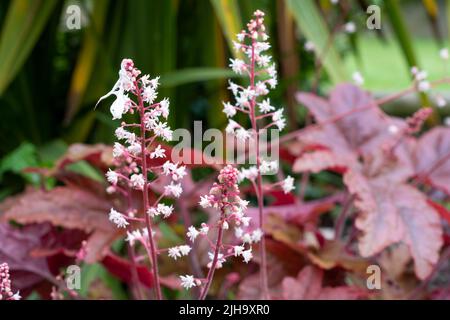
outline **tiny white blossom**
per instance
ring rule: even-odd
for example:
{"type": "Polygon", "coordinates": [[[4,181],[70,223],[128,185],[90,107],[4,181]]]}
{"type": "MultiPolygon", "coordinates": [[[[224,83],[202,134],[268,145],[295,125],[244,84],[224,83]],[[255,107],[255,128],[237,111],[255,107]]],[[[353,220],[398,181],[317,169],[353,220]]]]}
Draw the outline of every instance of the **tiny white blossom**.
{"type": "Polygon", "coordinates": [[[364,79],[359,71],[357,71],[353,73],[352,78],[355,84],[359,86],[362,86],[360,85],[364,84],[364,79]]]}
{"type": "Polygon", "coordinates": [[[397,125],[393,124],[389,125],[388,129],[389,133],[394,134],[398,133],[399,131],[399,129],[397,125]]]}
{"type": "Polygon", "coordinates": [[[129,224],[127,220],[125,219],[124,215],[117,211],[112,208],[111,209],[109,215],[109,220],[115,224],[120,228],[124,228],[129,224]]]}
{"type": "Polygon", "coordinates": [[[203,196],[200,197],[199,205],[204,208],[208,208],[212,206],[212,204],[210,200],[210,197],[207,195],[203,196]]]}
{"type": "Polygon", "coordinates": [[[239,128],[235,133],[237,139],[240,141],[244,142],[250,139],[251,135],[248,130],[247,130],[243,128],[239,128]]]}
{"type": "Polygon", "coordinates": [[[132,187],[136,189],[141,190],[143,189],[145,183],[144,178],[142,174],[133,174],[130,178],[130,182],[132,187]]]}
{"type": "Polygon", "coordinates": [[[235,237],[240,238],[242,237],[243,233],[243,232],[242,228],[238,227],[235,227],[235,237]]]}
{"type": "Polygon", "coordinates": [[[442,108],[446,106],[447,105],[447,101],[445,99],[442,95],[437,95],[435,99],[436,101],[437,106],[440,108],[442,108]]]}
{"type": "Polygon", "coordinates": [[[441,59],[446,60],[450,59],[449,58],[449,52],[447,48],[442,48],[444,49],[441,49],[439,53],[441,58],[441,59]]]}
{"type": "Polygon", "coordinates": [[[200,233],[195,227],[191,226],[188,228],[187,237],[191,240],[189,241],[194,242],[197,237],[200,233]]]}
{"type": "Polygon", "coordinates": [[[181,184],[175,184],[172,182],[169,184],[171,185],[165,186],[165,192],[170,195],[171,193],[174,197],[179,198],[183,190],[181,186],[181,184]]]}
{"type": "Polygon", "coordinates": [[[120,143],[116,142],[114,143],[113,152],[113,157],[116,158],[121,157],[124,153],[124,148],[120,143]]]}
{"type": "Polygon", "coordinates": [[[165,149],[162,148],[161,145],[158,145],[150,155],[151,160],[152,159],[157,158],[164,158],[166,157],[165,153],[165,149]]]}
{"type": "Polygon", "coordinates": [[[252,239],[253,242],[256,243],[260,241],[263,235],[263,234],[262,230],[258,228],[253,231],[251,235],[252,239]]]}
{"type": "Polygon", "coordinates": [[[250,247],[250,249],[243,251],[241,254],[245,263],[248,263],[253,257],[252,253],[252,249],[250,247]]]}
{"type": "Polygon", "coordinates": [[[168,118],[169,113],[169,109],[170,101],[166,98],[164,98],[159,104],[159,108],[163,117],[166,119],[168,118]]]}
{"type": "Polygon", "coordinates": [[[347,23],[344,26],[345,33],[346,32],[350,34],[356,32],[356,26],[354,22],[351,21],[347,23]]]}
{"type": "Polygon", "coordinates": [[[184,276],[180,276],[181,282],[181,286],[185,288],[185,289],[189,289],[196,286],[196,283],[194,277],[191,275],[186,275],[184,276]]]}
{"type": "Polygon", "coordinates": [[[116,185],[118,181],[118,175],[114,170],[113,172],[110,168],[109,170],[106,174],[107,179],[111,184],[116,185]]]}
{"type": "Polygon", "coordinates": [[[179,251],[180,251],[181,255],[185,256],[189,254],[191,250],[191,247],[188,245],[182,245],[178,247],[179,251]]]}
{"type": "Polygon", "coordinates": [[[172,259],[177,260],[178,257],[181,257],[181,253],[180,252],[179,247],[171,247],[173,248],[169,248],[168,253],[169,257],[174,258],[172,259]]]}
{"type": "Polygon", "coordinates": [[[286,194],[294,190],[295,188],[294,184],[294,180],[291,176],[287,176],[283,182],[282,184],[282,188],[285,194],[286,194]]]}
{"type": "Polygon", "coordinates": [[[238,74],[242,74],[247,68],[247,67],[244,61],[240,59],[230,59],[231,62],[229,66],[231,67],[234,72],[238,74]]]}
{"type": "Polygon", "coordinates": [[[207,224],[203,223],[202,224],[200,230],[199,229],[200,234],[205,235],[207,235],[209,231],[209,226],[207,224]]]}
{"type": "Polygon", "coordinates": [[[312,52],[315,51],[315,47],[314,43],[310,41],[306,41],[304,45],[304,49],[308,52],[312,52]]]}
{"type": "Polygon", "coordinates": [[[223,107],[224,105],[223,111],[226,115],[229,118],[233,117],[237,112],[234,106],[233,106],[228,102],[223,102],[223,107]]]}
{"type": "Polygon", "coordinates": [[[421,92],[425,92],[429,90],[430,90],[431,86],[429,82],[427,81],[420,81],[418,84],[418,90],[421,92]]]}
{"type": "Polygon", "coordinates": [[[136,156],[140,154],[142,150],[142,148],[141,144],[135,142],[128,146],[127,150],[132,154],[136,156]]]}
{"type": "Polygon", "coordinates": [[[270,105],[270,99],[268,98],[259,103],[258,102],[259,109],[261,113],[267,113],[274,110],[276,109],[274,107],[270,105]]]}
{"type": "Polygon", "coordinates": [[[240,245],[241,246],[234,246],[233,249],[235,258],[236,257],[240,255],[241,255],[241,254],[244,250],[245,249],[244,246],[240,245]]]}

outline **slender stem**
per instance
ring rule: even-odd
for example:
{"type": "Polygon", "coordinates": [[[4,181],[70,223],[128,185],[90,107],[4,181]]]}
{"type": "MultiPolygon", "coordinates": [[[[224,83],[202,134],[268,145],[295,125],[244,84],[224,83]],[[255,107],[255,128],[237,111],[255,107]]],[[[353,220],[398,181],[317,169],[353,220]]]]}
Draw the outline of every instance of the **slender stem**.
{"type": "Polygon", "coordinates": [[[343,203],[341,212],[336,221],[335,228],[335,239],[340,239],[344,230],[345,222],[347,216],[352,207],[352,204],[355,198],[353,195],[347,195],[347,196],[343,203]]]}
{"type": "Polygon", "coordinates": [[[148,176],[146,156],[146,130],[144,121],[145,113],[144,105],[139,87],[136,81],[135,85],[137,92],[137,96],[139,104],[140,116],[141,145],[142,172],[144,181],[143,192],[143,203],[144,213],[148,235],[149,240],[150,248],[151,261],[153,270],[153,275],[155,282],[154,290],[156,296],[158,300],[162,300],[162,296],[160,283],[158,266],[157,257],[157,248],[155,242],[153,238],[152,226],[150,218],[147,212],[149,207],[148,190],[148,176]]]}
{"type": "MultiPolygon", "coordinates": [[[[252,128],[255,133],[256,153],[256,167],[258,172],[257,181],[257,198],[259,213],[259,226],[261,230],[263,230],[264,224],[264,214],[263,210],[264,206],[263,202],[263,198],[262,177],[260,171],[260,163],[261,165],[258,127],[255,112],[256,101],[256,97],[253,97],[250,103],[250,117],[252,128]]],[[[269,299],[269,294],[267,274],[267,263],[266,254],[265,237],[263,236],[260,242],[260,256],[261,260],[260,265],[260,283],[262,291],[262,295],[263,299],[269,299]]],[[[255,84],[255,41],[252,37],[252,52],[250,70],[250,85],[252,90],[254,90],[255,84]]]]}
{"type": "Polygon", "coordinates": [[[215,247],[214,258],[213,256],[212,264],[208,272],[207,276],[206,283],[201,293],[199,300],[203,300],[205,299],[211,285],[220,252],[220,248],[222,244],[223,232],[223,222],[225,218],[225,212],[223,208],[221,211],[221,219],[219,225],[219,229],[215,247]]]}

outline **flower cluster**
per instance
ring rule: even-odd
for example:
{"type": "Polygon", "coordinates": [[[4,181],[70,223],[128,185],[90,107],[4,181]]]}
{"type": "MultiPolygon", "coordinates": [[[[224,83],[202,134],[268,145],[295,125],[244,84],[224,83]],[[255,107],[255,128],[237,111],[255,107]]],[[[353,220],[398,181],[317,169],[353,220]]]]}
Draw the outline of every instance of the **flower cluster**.
{"type": "MultiPolygon", "coordinates": [[[[128,209],[124,213],[112,208],[109,214],[109,220],[118,227],[127,229],[127,236],[126,240],[132,248],[136,243],[141,243],[150,255],[149,260],[153,263],[154,272],[157,277],[157,254],[166,250],[158,250],[154,239],[155,233],[152,229],[152,219],[170,217],[174,210],[173,206],[161,203],[164,197],[179,197],[183,190],[180,182],[186,174],[186,167],[168,160],[162,165],[158,162],[167,158],[166,150],[157,142],[158,138],[169,142],[172,138],[172,131],[166,121],[169,115],[169,100],[165,98],[157,102],[159,79],[158,77],[152,79],[149,75],[141,75],[141,71],[134,66],[134,62],[130,59],[123,59],[119,73],[119,78],[111,91],[98,101],[115,94],[116,98],[110,109],[113,119],[120,119],[127,113],[139,115],[139,123],[130,123],[122,122],[115,131],[115,135],[120,142],[116,142],[113,148],[114,170],[110,169],[105,175],[110,185],[107,189],[108,193],[119,193],[127,199],[128,209]],[[149,190],[156,179],[168,177],[168,181],[162,193],[154,203],[149,203],[149,190]],[[142,193],[142,199],[144,209],[141,216],[136,216],[137,212],[132,203],[132,193],[135,190],[142,193]],[[145,228],[128,229],[140,222],[145,224],[145,228]]],[[[190,250],[190,246],[180,246],[168,249],[169,255],[175,259],[183,255],[187,255],[190,250]]],[[[161,298],[160,288],[157,294],[161,298]]]]}
{"type": "MultiPolygon", "coordinates": [[[[277,110],[271,103],[268,97],[258,102],[257,100],[269,95],[269,89],[275,88],[278,82],[276,66],[272,61],[272,57],[264,53],[270,48],[270,44],[267,42],[268,36],[265,31],[264,20],[264,13],[258,10],[254,14],[254,18],[247,25],[247,29],[240,32],[237,36],[238,41],[233,43],[236,51],[243,55],[245,59],[230,59],[230,67],[235,73],[248,75],[250,79],[250,85],[246,87],[241,86],[229,80],[229,88],[235,99],[235,103],[223,102],[224,107],[223,111],[228,118],[232,118],[239,111],[250,115],[255,113],[256,106],[260,115],[257,120],[271,118],[271,123],[266,128],[276,126],[280,131],[285,127],[286,121],[282,113],[282,109],[277,110]]],[[[227,132],[235,134],[238,139],[243,140],[251,138],[251,134],[246,132],[247,130],[231,119],[227,127],[227,132]]]]}
{"type": "Polygon", "coordinates": [[[208,279],[196,279],[192,276],[188,275],[180,277],[182,286],[188,289],[194,286],[206,285],[211,281],[214,270],[222,267],[229,257],[241,257],[243,262],[248,263],[253,257],[251,244],[259,242],[263,235],[261,229],[256,229],[250,232],[243,232],[249,228],[250,218],[244,215],[249,202],[240,198],[238,184],[239,171],[230,165],[228,165],[220,171],[217,182],[215,182],[207,195],[201,196],[199,204],[206,209],[211,208],[220,212],[220,216],[217,222],[214,226],[210,226],[204,223],[198,229],[193,226],[189,227],[187,235],[191,241],[195,241],[199,236],[207,239],[211,250],[208,254],[210,262],[206,265],[210,270],[208,279]],[[223,231],[234,228],[234,243],[223,243],[223,231]],[[217,229],[217,239],[214,244],[208,237],[211,229],[217,229]]]}
{"type": "MultiPolygon", "coordinates": [[[[278,82],[276,66],[272,61],[272,57],[264,52],[270,49],[270,45],[267,41],[268,37],[264,23],[264,13],[258,10],[254,12],[254,17],[247,25],[247,29],[240,32],[237,36],[238,41],[233,43],[236,51],[243,55],[245,59],[230,59],[230,66],[235,73],[248,75],[250,82],[249,86],[245,87],[229,81],[229,88],[234,97],[235,103],[224,102],[223,112],[230,118],[225,131],[229,134],[233,134],[239,141],[245,141],[254,137],[256,138],[256,143],[259,143],[258,136],[260,131],[258,122],[263,121],[267,122],[261,129],[276,128],[282,131],[286,125],[286,121],[283,114],[283,109],[277,109],[266,96],[269,94],[269,89],[275,88],[278,82]],[[231,119],[238,111],[249,115],[252,125],[252,130],[248,130],[235,121],[231,119]]],[[[253,181],[257,179],[258,175],[273,174],[278,171],[278,162],[261,160],[256,166],[252,166],[248,168],[242,168],[239,177],[239,181],[246,179],[253,181]]],[[[294,189],[292,177],[288,177],[285,181],[277,184],[287,193],[294,189]]]]}
{"type": "Polygon", "coordinates": [[[7,263],[3,263],[1,264],[0,265],[0,300],[20,300],[21,298],[19,292],[15,293],[15,294],[12,292],[10,276],[9,270],[9,266],[7,263]]]}

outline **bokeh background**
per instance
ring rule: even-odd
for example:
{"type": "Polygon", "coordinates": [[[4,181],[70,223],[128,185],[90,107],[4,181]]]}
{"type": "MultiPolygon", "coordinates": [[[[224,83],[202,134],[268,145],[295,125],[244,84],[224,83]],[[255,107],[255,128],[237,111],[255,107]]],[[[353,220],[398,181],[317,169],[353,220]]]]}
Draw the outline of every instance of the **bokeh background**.
{"type": "MultiPolygon", "coordinates": [[[[410,66],[417,65],[427,70],[431,79],[440,78],[447,71],[439,57],[439,50],[447,45],[450,1],[424,0],[399,1],[341,0],[335,5],[329,0],[164,0],[101,0],[69,1],[47,0],[2,0],[0,7],[0,200],[23,189],[25,185],[39,183],[36,174],[22,172],[25,167],[48,166],[74,142],[111,143],[115,126],[109,114],[109,101],[104,102],[94,111],[94,106],[99,97],[108,92],[116,80],[120,62],[123,57],[133,58],[140,69],[152,76],[161,75],[161,95],[171,99],[170,125],[174,128],[191,128],[194,120],[202,120],[204,127],[223,128],[226,123],[221,101],[228,98],[226,78],[234,76],[227,68],[229,58],[233,57],[232,40],[256,8],[265,11],[273,48],[272,53],[279,66],[280,84],[270,97],[275,104],[284,106],[288,112],[289,129],[300,127],[304,120],[305,109],[295,103],[294,94],[297,90],[315,90],[325,94],[336,82],[351,81],[352,72],[359,70],[365,79],[364,87],[379,97],[411,85],[410,66]],[[381,10],[381,30],[368,30],[366,7],[372,4],[379,5],[381,10]],[[69,16],[67,9],[71,5],[79,6],[81,14],[81,29],[69,30],[66,23],[69,16]],[[350,21],[355,22],[356,32],[352,34],[341,32],[342,25],[350,21]],[[318,51],[316,55],[304,50],[306,40],[314,43],[318,51]],[[316,87],[317,55],[323,62],[316,87]]],[[[408,115],[421,106],[434,104],[432,97],[412,95],[386,107],[390,114],[408,115]]],[[[92,175],[97,174],[81,164],[78,169],[92,175]]],[[[442,122],[449,112],[446,107],[440,111],[442,122]]],[[[442,87],[442,95],[449,88],[442,87]]]]}

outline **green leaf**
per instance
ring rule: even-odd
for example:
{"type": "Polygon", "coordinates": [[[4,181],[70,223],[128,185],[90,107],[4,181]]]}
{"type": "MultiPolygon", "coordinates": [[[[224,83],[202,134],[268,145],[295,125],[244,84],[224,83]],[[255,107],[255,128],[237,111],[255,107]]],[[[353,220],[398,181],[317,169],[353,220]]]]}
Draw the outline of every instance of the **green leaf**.
{"type": "Polygon", "coordinates": [[[9,171],[18,174],[24,178],[29,182],[35,184],[39,184],[39,175],[32,173],[24,173],[23,170],[29,167],[38,167],[38,162],[35,145],[27,142],[23,142],[20,146],[5,157],[3,159],[0,164],[0,182],[2,178],[4,173],[9,171]]]}
{"type": "Polygon", "coordinates": [[[212,5],[215,11],[215,13],[218,19],[225,37],[228,43],[230,50],[234,56],[241,56],[234,50],[233,41],[236,36],[242,29],[242,23],[240,10],[238,4],[236,0],[211,0],[212,5]]]}
{"type": "Polygon", "coordinates": [[[69,170],[77,173],[92,179],[99,182],[104,182],[104,178],[102,174],[99,173],[99,171],[89,164],[87,161],[81,160],[68,165],[68,166],[65,167],[69,170]]]}
{"type": "Polygon", "coordinates": [[[161,87],[173,87],[195,82],[236,77],[235,73],[228,69],[216,68],[188,68],[176,71],[162,76],[161,79],[161,87]]]}
{"type": "Polygon", "coordinates": [[[57,0],[13,0],[10,5],[1,32],[0,41],[0,95],[1,95],[20,69],[33,48],[57,3],[57,0]]]}
{"type": "Polygon", "coordinates": [[[347,80],[347,74],[337,50],[333,44],[328,45],[330,38],[330,33],[325,22],[318,9],[314,1],[310,0],[304,0],[300,1],[294,0],[285,0],[296,21],[300,30],[305,36],[310,41],[314,44],[318,51],[317,54],[319,57],[323,57],[323,65],[325,69],[334,83],[343,82],[347,80]]]}

